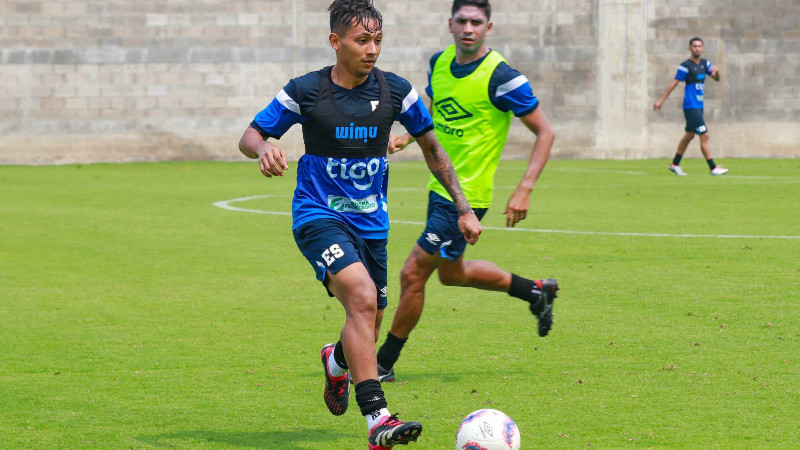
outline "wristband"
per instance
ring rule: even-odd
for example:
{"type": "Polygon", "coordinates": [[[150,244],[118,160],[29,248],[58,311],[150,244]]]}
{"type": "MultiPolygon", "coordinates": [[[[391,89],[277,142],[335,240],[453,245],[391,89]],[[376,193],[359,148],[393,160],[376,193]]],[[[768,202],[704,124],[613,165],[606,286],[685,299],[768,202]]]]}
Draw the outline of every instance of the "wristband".
{"type": "Polygon", "coordinates": [[[469,211],[464,213],[460,213],[459,216],[461,216],[472,213],[473,215],[474,213],[474,212],[471,208],[469,211]]]}

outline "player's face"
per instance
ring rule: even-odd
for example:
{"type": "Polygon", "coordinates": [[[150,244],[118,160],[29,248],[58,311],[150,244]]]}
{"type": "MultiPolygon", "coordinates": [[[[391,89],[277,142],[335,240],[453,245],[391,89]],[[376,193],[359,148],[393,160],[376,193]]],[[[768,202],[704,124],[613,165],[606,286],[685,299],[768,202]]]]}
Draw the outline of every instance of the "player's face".
{"type": "Polygon", "coordinates": [[[482,48],[485,37],[491,33],[492,25],[483,9],[472,5],[468,5],[460,8],[449,20],[449,28],[454,37],[457,48],[463,53],[474,53],[478,51],[482,48]]]}
{"type": "Polygon", "coordinates": [[[330,39],[331,45],[336,52],[338,64],[354,75],[365,78],[372,70],[381,52],[382,32],[378,27],[378,22],[373,20],[368,22],[367,27],[360,23],[348,29],[343,37],[331,32],[330,39]]]}
{"type": "Polygon", "coordinates": [[[694,58],[700,58],[703,52],[703,43],[700,41],[692,41],[690,45],[690,50],[694,58]]]}

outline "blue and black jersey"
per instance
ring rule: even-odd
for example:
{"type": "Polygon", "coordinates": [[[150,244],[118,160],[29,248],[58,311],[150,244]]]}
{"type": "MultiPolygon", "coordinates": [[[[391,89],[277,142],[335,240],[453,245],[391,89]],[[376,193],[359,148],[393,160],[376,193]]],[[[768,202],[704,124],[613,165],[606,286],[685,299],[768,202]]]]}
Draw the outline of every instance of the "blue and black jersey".
{"type": "Polygon", "coordinates": [[[388,163],[386,152],[391,124],[398,120],[413,137],[420,137],[433,129],[432,118],[413,87],[404,79],[392,73],[373,70],[365,82],[353,89],[346,89],[334,84],[331,79],[331,66],[291,80],[276,96],[266,108],[257,114],[251,125],[265,138],[271,137],[278,139],[294,124],[302,124],[306,153],[298,160],[297,183],[292,205],[293,215],[293,230],[306,223],[319,218],[329,218],[347,223],[360,237],[368,239],[386,239],[389,229],[387,200],[388,180],[388,163]]]}
{"type": "Polygon", "coordinates": [[[685,87],[683,109],[703,109],[704,105],[704,86],[706,75],[711,75],[711,63],[705,59],[701,59],[699,64],[689,59],[681,63],[678,67],[675,79],[685,82],[685,87]]]}
{"type": "MultiPolygon", "coordinates": [[[[488,91],[489,98],[493,105],[501,111],[505,112],[512,111],[517,118],[530,114],[539,106],[539,102],[534,94],[528,79],[505,62],[501,62],[496,68],[490,79],[488,91]]],[[[474,72],[481,64],[486,56],[477,60],[463,65],[457,64],[454,58],[450,68],[452,75],[456,78],[465,78],[474,72]]],[[[428,85],[425,93],[433,99],[433,90],[431,86],[431,76],[437,60],[443,52],[438,52],[431,58],[428,71],[428,85]]]]}

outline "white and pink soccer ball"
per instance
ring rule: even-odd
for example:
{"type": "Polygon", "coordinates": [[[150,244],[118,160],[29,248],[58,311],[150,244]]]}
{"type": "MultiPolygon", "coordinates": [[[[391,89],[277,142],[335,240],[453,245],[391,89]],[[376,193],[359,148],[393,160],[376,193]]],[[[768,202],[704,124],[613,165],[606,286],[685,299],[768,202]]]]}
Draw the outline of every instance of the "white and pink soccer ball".
{"type": "Polygon", "coordinates": [[[514,421],[503,412],[492,409],[482,409],[471,413],[462,421],[456,436],[456,450],[519,450],[521,439],[519,431],[514,421]]]}

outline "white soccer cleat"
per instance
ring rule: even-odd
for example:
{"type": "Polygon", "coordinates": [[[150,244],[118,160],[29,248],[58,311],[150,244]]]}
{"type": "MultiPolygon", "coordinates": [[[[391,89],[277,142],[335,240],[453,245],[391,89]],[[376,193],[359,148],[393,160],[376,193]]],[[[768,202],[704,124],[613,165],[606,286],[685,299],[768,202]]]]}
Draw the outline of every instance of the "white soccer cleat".
{"type": "Polygon", "coordinates": [[[716,166],[715,168],[710,171],[710,174],[716,176],[724,175],[724,174],[728,173],[728,169],[726,169],[720,166],[716,166]]]}
{"type": "Polygon", "coordinates": [[[675,165],[671,163],[669,167],[669,170],[677,175],[682,176],[686,176],[687,174],[682,169],[679,165],[675,165]]]}

